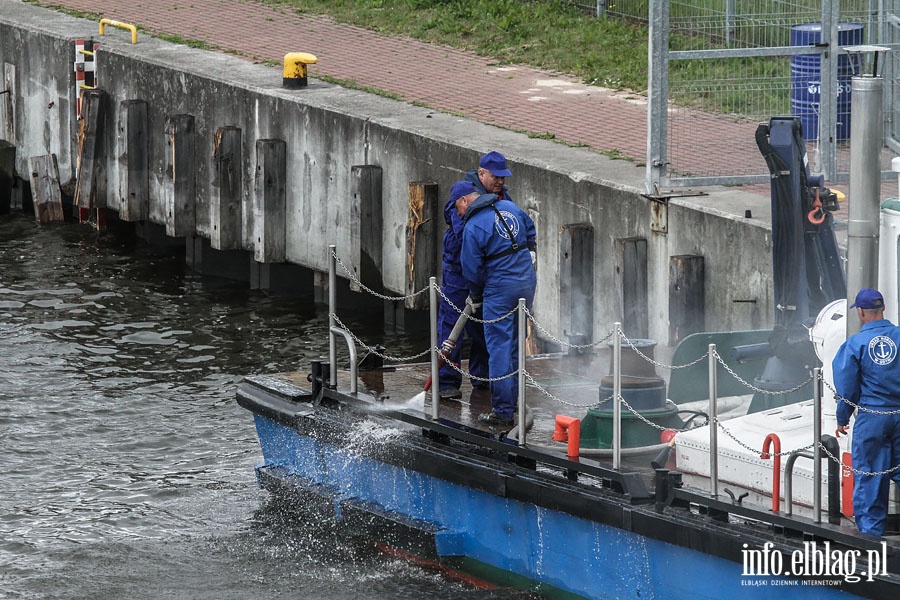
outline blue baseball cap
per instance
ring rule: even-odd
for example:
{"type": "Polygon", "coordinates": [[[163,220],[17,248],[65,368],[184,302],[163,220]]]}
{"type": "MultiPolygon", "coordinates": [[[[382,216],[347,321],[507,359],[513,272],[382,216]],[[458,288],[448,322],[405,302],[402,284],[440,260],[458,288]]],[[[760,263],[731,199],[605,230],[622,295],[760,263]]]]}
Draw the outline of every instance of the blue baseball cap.
{"type": "Polygon", "coordinates": [[[474,184],[469,181],[457,181],[452,187],[450,193],[450,201],[455,202],[460,198],[468,195],[476,191],[474,184]]]}
{"type": "Polygon", "coordinates": [[[864,288],[859,291],[853,304],[849,308],[876,309],[881,309],[885,306],[882,294],[877,290],[869,288],[864,288]]]}
{"type": "Polygon", "coordinates": [[[508,169],[505,157],[500,152],[492,151],[484,155],[480,160],[479,166],[488,170],[496,177],[509,177],[513,175],[508,169]]]}

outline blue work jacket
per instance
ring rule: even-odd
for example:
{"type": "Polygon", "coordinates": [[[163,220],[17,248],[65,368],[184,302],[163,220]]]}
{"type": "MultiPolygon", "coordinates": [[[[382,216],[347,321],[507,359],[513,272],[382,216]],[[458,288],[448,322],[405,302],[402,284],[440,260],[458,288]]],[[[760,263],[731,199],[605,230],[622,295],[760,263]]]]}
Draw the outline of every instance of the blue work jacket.
{"type": "MultiPolygon", "coordinates": [[[[842,397],[857,405],[880,410],[900,408],[900,361],[897,357],[900,346],[900,329],[887,320],[883,319],[864,324],[859,333],[852,336],[840,347],[832,363],[834,375],[835,390],[842,397]]],[[[855,407],[841,400],[837,407],[837,422],[839,426],[847,425],[855,407]]]]}
{"type": "Polygon", "coordinates": [[[508,200],[498,200],[496,194],[483,194],[470,205],[464,217],[465,222],[461,258],[463,274],[473,296],[484,296],[486,290],[514,287],[535,289],[536,277],[529,250],[536,248],[536,230],[532,219],[514,203],[508,200]],[[499,220],[501,215],[507,226],[499,220]]]}

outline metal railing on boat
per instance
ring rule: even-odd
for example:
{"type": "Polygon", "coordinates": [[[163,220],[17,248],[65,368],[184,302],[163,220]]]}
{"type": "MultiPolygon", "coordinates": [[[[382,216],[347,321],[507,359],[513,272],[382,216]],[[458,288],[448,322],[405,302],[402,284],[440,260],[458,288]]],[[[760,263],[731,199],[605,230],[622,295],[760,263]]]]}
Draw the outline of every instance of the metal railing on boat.
{"type": "MultiPolygon", "coordinates": [[[[720,496],[718,456],[719,452],[718,429],[722,429],[737,444],[749,451],[758,454],[751,446],[738,439],[721,423],[718,413],[718,368],[719,364],[738,381],[755,392],[776,394],[793,392],[797,388],[780,392],[766,392],[741,379],[718,354],[716,344],[709,344],[706,354],[684,365],[663,365],[646,356],[624,335],[620,322],[616,322],[610,334],[592,346],[612,338],[612,355],[613,401],[612,446],[609,451],[614,472],[622,468],[622,404],[637,417],[663,432],[669,428],[645,420],[639,412],[626,403],[622,396],[622,348],[623,340],[642,358],[656,365],[672,369],[689,367],[706,357],[708,362],[709,479],[710,497],[715,500],[720,496]]],[[[517,406],[518,416],[515,428],[515,437],[506,437],[521,448],[528,447],[526,387],[528,381],[546,395],[554,397],[539,385],[527,371],[526,341],[528,320],[555,341],[559,341],[545,330],[528,310],[525,299],[520,298],[515,309],[497,320],[516,316],[518,336],[516,341],[519,359],[517,369],[509,374],[478,381],[489,382],[512,376],[517,376],[518,388],[517,406]]],[[[335,245],[330,245],[328,265],[329,338],[330,388],[337,390],[337,336],[341,335],[346,341],[350,355],[350,394],[356,395],[358,391],[356,349],[355,342],[363,343],[336,319],[337,266],[339,262],[352,280],[355,276],[337,257],[335,245]]],[[[779,453],[783,455],[797,454],[812,448],[813,470],[813,517],[815,523],[821,523],[822,499],[821,480],[822,437],[821,433],[822,369],[817,367],[813,372],[813,442],[807,446],[779,453]]],[[[427,351],[431,356],[431,380],[437,382],[441,365],[437,326],[438,308],[441,297],[446,299],[434,276],[429,279],[430,309],[430,347],[427,351]]],[[[430,389],[431,408],[430,418],[434,423],[439,421],[440,403],[439,386],[433,385],[430,389]]],[[[781,488],[785,490],[786,513],[790,516],[793,499],[791,495],[792,487],[789,481],[781,488]]],[[[826,456],[840,465],[841,458],[825,448],[826,456]]],[[[389,298],[394,300],[403,299],[423,293],[424,289],[402,298],[389,298]]],[[[545,444],[533,444],[536,449],[546,449],[545,444]]],[[[367,292],[380,295],[357,282],[367,292]]],[[[454,366],[461,374],[476,378],[454,366]]],[[[856,472],[854,468],[844,465],[845,469],[856,472]]],[[[587,347],[567,344],[572,347],[587,347]]]]}

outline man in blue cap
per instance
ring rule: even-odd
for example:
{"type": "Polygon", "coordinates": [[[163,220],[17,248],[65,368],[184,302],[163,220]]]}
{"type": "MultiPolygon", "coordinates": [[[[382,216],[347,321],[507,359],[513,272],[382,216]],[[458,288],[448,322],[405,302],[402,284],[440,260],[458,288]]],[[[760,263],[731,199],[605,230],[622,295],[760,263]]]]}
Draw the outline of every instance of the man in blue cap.
{"type": "Polygon", "coordinates": [[[518,396],[518,379],[513,373],[518,369],[517,318],[509,313],[516,308],[519,298],[524,298],[529,308],[535,295],[536,281],[532,252],[536,249],[536,231],[532,219],[507,196],[503,183],[510,174],[504,157],[495,151],[482,156],[476,176],[486,193],[461,195],[456,204],[458,213],[464,217],[461,258],[462,270],[473,300],[483,302],[484,331],[489,357],[489,369],[492,382],[492,411],[479,416],[479,420],[493,426],[511,426],[518,396]]]}
{"type": "MultiPolygon", "coordinates": [[[[464,309],[469,291],[462,273],[460,254],[464,224],[462,216],[457,212],[456,203],[461,197],[471,194],[480,195],[471,181],[459,181],[452,186],[449,199],[444,208],[444,214],[447,227],[443,238],[442,257],[442,273],[441,290],[443,294],[439,305],[438,326],[439,340],[443,342],[449,339],[452,330],[460,317],[460,311],[464,309]]],[[[473,387],[477,389],[486,389],[490,386],[485,380],[489,378],[487,349],[485,342],[483,325],[479,322],[468,320],[463,331],[470,341],[468,372],[473,378],[473,387]]],[[[442,400],[461,399],[461,385],[462,377],[459,371],[448,364],[443,364],[439,372],[439,395],[442,400]]],[[[462,339],[458,339],[448,357],[449,361],[456,365],[460,365],[462,339]]],[[[480,317],[480,311],[474,315],[480,317]]]]}
{"type": "Polygon", "coordinates": [[[835,390],[839,396],[836,415],[838,427],[836,431],[837,436],[847,433],[850,418],[855,408],[859,408],[853,429],[852,450],[852,462],[854,469],[853,509],[857,527],[862,532],[880,536],[884,534],[888,504],[890,478],[900,479],[900,471],[891,470],[900,464],[900,415],[896,414],[900,409],[900,362],[897,358],[900,341],[900,329],[884,318],[885,303],[881,293],[871,288],[863,288],[849,309],[856,309],[861,325],[860,331],[845,341],[838,351],[833,361],[835,390]]]}
{"type": "MultiPolygon", "coordinates": [[[[468,293],[466,286],[461,274],[460,250],[462,245],[463,218],[456,210],[456,200],[474,191],[480,194],[497,194],[498,198],[511,200],[504,185],[506,177],[512,176],[504,156],[497,151],[489,151],[480,158],[479,167],[466,173],[464,180],[455,184],[444,210],[445,220],[448,226],[443,239],[442,254],[442,279],[441,288],[447,298],[459,309],[463,309],[468,293]],[[472,184],[471,190],[461,187],[466,183],[472,184]]],[[[464,332],[470,342],[470,349],[468,371],[473,377],[473,387],[477,389],[488,389],[491,385],[483,380],[488,379],[488,357],[482,324],[471,320],[466,325],[464,332]]],[[[439,372],[439,393],[441,400],[461,399],[461,373],[451,365],[444,363],[439,372]]],[[[438,326],[439,339],[443,341],[448,339],[460,313],[442,297],[439,309],[438,326]]],[[[450,362],[458,364],[461,358],[461,340],[459,340],[450,356],[450,362]]],[[[480,308],[474,316],[481,318],[480,308]]]]}
{"type": "Polygon", "coordinates": [[[479,162],[479,168],[468,172],[464,179],[470,181],[475,185],[476,189],[482,193],[488,193],[497,194],[499,199],[511,200],[505,185],[505,179],[512,175],[505,158],[500,152],[490,151],[482,156],[479,162]]]}

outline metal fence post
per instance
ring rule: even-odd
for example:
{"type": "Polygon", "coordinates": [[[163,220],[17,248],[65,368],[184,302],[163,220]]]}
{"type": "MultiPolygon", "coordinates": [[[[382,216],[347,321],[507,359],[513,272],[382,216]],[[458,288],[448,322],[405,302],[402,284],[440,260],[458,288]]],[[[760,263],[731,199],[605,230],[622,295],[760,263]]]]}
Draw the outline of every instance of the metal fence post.
{"type": "Polygon", "coordinates": [[[336,245],[333,244],[328,246],[329,252],[328,295],[329,317],[329,354],[330,376],[330,384],[332,388],[337,388],[336,344],[336,340],[335,333],[331,330],[336,327],[336,323],[334,315],[336,314],[336,245]]]}
{"type": "Polygon", "coordinates": [[[439,390],[440,386],[439,377],[439,372],[440,368],[438,356],[438,333],[437,329],[438,309],[438,299],[436,279],[433,275],[429,280],[430,328],[431,358],[431,373],[432,383],[431,388],[432,410],[432,419],[436,421],[439,417],[439,390]]]}
{"type": "Polygon", "coordinates": [[[710,492],[712,497],[718,497],[717,432],[718,425],[717,418],[717,375],[716,344],[709,344],[708,349],[708,367],[709,397],[709,442],[710,448],[709,452],[710,460],[710,492]]]}
{"type": "Polygon", "coordinates": [[[621,350],[621,338],[622,334],[620,321],[614,324],[615,330],[613,353],[613,394],[614,398],[613,411],[613,440],[612,444],[613,454],[613,469],[619,469],[621,464],[621,350]]]}
{"type": "Polygon", "coordinates": [[[816,136],[818,142],[817,151],[819,161],[818,170],[825,175],[826,180],[834,180],[836,173],[836,151],[838,98],[839,94],[850,94],[850,90],[843,90],[839,77],[838,59],[841,54],[839,47],[839,2],[835,0],[824,0],[822,4],[821,21],[821,34],[820,43],[831,50],[820,55],[820,81],[818,126],[819,130],[816,136]]]}
{"type": "Polygon", "coordinates": [[[669,23],[669,2],[664,0],[654,0],[649,3],[649,41],[647,135],[647,151],[645,193],[654,194],[667,180],[668,94],[668,59],[669,23]]]}
{"type": "Polygon", "coordinates": [[[736,0],[725,0],[725,15],[724,34],[726,47],[731,47],[734,41],[736,31],[735,26],[736,5],[736,0]]]}
{"type": "Polygon", "coordinates": [[[517,400],[518,412],[518,446],[526,446],[526,413],[525,382],[525,360],[527,331],[526,310],[526,302],[524,298],[519,298],[517,310],[518,328],[518,396],[517,400]]]}
{"type": "MultiPolygon", "coordinates": [[[[814,417],[813,476],[813,499],[814,523],[821,523],[821,508],[822,500],[821,481],[822,477],[821,460],[821,409],[822,391],[821,368],[818,367],[813,370],[814,386],[814,400],[813,407],[814,417]]],[[[791,499],[786,499],[789,503],[791,499]]]]}

